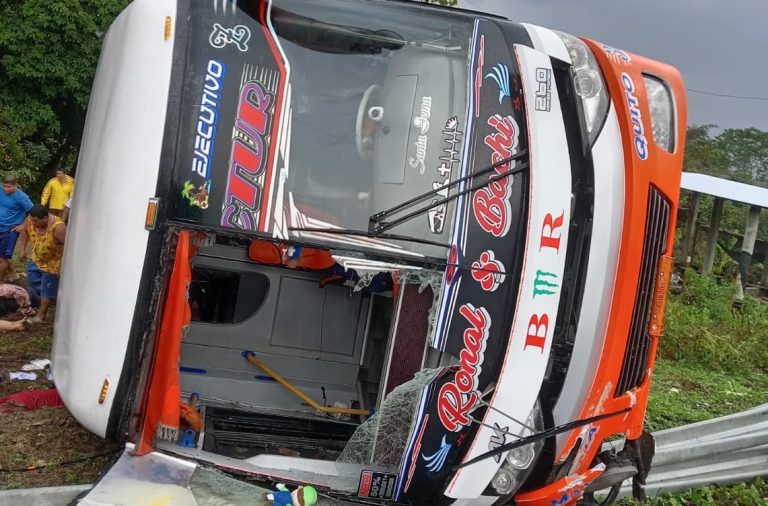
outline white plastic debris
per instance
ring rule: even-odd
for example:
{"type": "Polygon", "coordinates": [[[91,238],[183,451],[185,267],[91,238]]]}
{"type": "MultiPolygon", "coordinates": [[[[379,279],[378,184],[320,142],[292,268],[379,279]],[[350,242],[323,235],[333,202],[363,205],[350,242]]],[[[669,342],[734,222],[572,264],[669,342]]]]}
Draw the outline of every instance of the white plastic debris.
{"type": "Polygon", "coordinates": [[[37,378],[37,374],[33,372],[9,372],[9,380],[24,380],[35,381],[37,378]]]}
{"type": "Polygon", "coordinates": [[[52,363],[51,362],[50,359],[46,359],[42,358],[44,359],[39,359],[33,360],[29,363],[22,366],[21,369],[23,371],[28,371],[43,370],[52,363]]]}

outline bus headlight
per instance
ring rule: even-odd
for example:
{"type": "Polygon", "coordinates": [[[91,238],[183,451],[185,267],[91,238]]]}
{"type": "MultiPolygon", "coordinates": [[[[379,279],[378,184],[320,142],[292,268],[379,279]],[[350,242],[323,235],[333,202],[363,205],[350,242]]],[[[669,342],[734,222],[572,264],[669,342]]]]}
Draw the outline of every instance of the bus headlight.
{"type": "Polygon", "coordinates": [[[579,39],[569,34],[555,31],[565,45],[570,55],[574,73],[573,77],[576,94],[580,97],[590,145],[594,143],[608,113],[610,101],[599,66],[591,50],[579,39]]]}
{"type": "Polygon", "coordinates": [[[534,443],[528,445],[516,448],[509,451],[506,458],[507,463],[512,467],[519,470],[527,469],[531,464],[535,455],[534,443]]]}
{"type": "Polygon", "coordinates": [[[668,88],[660,79],[644,74],[643,77],[651,115],[651,120],[654,142],[660,147],[670,153],[674,151],[674,133],[675,127],[674,122],[672,97],[668,88]]]}
{"type": "Polygon", "coordinates": [[[517,477],[520,473],[513,470],[509,470],[504,466],[502,466],[493,478],[491,484],[496,492],[501,495],[507,495],[517,490],[520,484],[517,477]]]}
{"type": "MultiPolygon", "coordinates": [[[[540,439],[526,445],[510,450],[507,454],[503,464],[491,481],[491,486],[500,495],[506,495],[516,492],[525,481],[533,470],[534,464],[544,444],[544,440],[540,439]]],[[[526,425],[538,433],[544,430],[543,417],[538,401],[527,419],[526,425]]],[[[526,428],[519,432],[520,437],[530,436],[533,432],[526,428]]]]}

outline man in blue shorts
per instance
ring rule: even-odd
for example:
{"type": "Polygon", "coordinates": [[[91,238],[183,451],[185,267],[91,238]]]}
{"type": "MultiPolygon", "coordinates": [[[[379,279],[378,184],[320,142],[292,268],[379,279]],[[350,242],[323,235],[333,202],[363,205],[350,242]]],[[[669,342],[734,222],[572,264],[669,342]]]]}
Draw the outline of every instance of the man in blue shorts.
{"type": "Polygon", "coordinates": [[[48,209],[39,204],[34,205],[31,209],[20,239],[20,261],[25,262],[28,241],[32,243],[32,261],[28,276],[31,290],[40,296],[40,305],[37,315],[27,320],[28,323],[41,323],[45,321],[49,307],[56,301],[63,249],[66,233],[66,226],[60,218],[50,213],[48,209]],[[35,274],[39,274],[39,280],[35,279],[35,274]]]}
{"type": "Polygon", "coordinates": [[[6,174],[2,182],[3,190],[0,194],[0,282],[4,282],[8,276],[7,281],[13,282],[20,277],[16,274],[10,261],[13,255],[15,244],[24,221],[33,204],[28,195],[18,188],[18,180],[14,175],[6,174]]]}

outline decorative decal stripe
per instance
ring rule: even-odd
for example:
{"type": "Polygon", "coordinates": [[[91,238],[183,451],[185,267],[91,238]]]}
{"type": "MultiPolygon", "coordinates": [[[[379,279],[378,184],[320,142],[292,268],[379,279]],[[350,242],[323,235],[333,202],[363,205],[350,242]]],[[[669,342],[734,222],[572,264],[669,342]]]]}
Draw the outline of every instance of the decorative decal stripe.
{"type": "MultiPolygon", "coordinates": [[[[455,278],[447,273],[453,269],[448,268],[446,272],[444,288],[440,297],[438,313],[431,344],[434,348],[443,350],[447,340],[447,333],[458,293],[458,282],[454,283],[455,278]]],[[[462,150],[460,179],[465,177],[469,172],[471,166],[470,147],[472,138],[473,126],[477,108],[475,87],[471,82],[468,88],[465,134],[462,150]]],[[[451,237],[451,253],[455,254],[458,250],[464,251],[466,246],[467,224],[469,217],[467,210],[468,202],[468,195],[462,195],[456,200],[455,215],[451,237]]],[[[478,53],[477,48],[478,44],[484,44],[484,39],[478,39],[479,22],[475,20],[472,43],[471,53],[473,57],[470,67],[475,63],[474,58],[482,58],[483,54],[482,48],[478,53]]],[[[451,263],[460,264],[464,262],[462,258],[454,255],[448,257],[451,263]]],[[[466,189],[468,182],[462,182],[455,191],[460,193],[466,189]]]]}
{"type": "MultiPolygon", "coordinates": [[[[530,160],[530,208],[524,265],[510,337],[496,388],[490,403],[495,409],[486,410],[483,422],[463,460],[466,461],[488,451],[489,445],[498,444],[500,435],[491,427],[507,427],[511,420],[502,413],[519,420],[526,420],[536,400],[547,366],[562,285],[570,219],[571,173],[568,146],[559,98],[555,92],[550,95],[550,110],[537,110],[536,101],[543,69],[552,72],[551,59],[543,53],[517,44],[515,50],[519,62],[527,112],[530,160]]],[[[459,470],[448,485],[445,494],[453,498],[474,498],[480,496],[504,460],[487,459],[459,470]]]]}
{"type": "Polygon", "coordinates": [[[403,493],[408,490],[418,461],[419,452],[421,448],[421,442],[429,419],[429,415],[424,416],[427,406],[427,399],[432,386],[427,385],[423,391],[415,420],[414,427],[411,431],[411,438],[405,450],[398,477],[394,500],[398,501],[403,493]],[[421,426],[418,431],[414,429],[418,429],[421,422],[421,426]]]}
{"type": "MultiPolygon", "coordinates": [[[[292,136],[292,126],[293,110],[292,106],[288,105],[286,109],[280,129],[280,141],[278,159],[280,169],[278,172],[278,181],[275,193],[275,205],[272,211],[272,216],[273,222],[271,226],[273,237],[280,239],[289,239],[289,234],[288,225],[286,220],[288,215],[288,206],[284,204],[285,200],[285,184],[287,180],[290,168],[290,148],[292,136]]],[[[291,105],[292,88],[289,82],[286,92],[286,103],[291,105]]]]}
{"type": "MultiPolygon", "coordinates": [[[[282,70],[281,74],[282,79],[280,87],[282,92],[280,96],[284,101],[281,105],[280,114],[282,118],[288,115],[288,109],[290,105],[289,80],[290,82],[291,67],[274,29],[271,12],[273,2],[270,0],[267,8],[266,19],[266,24],[268,28],[265,32],[278,62],[282,70]]],[[[282,167],[278,167],[278,160],[275,156],[274,165],[267,181],[264,191],[265,196],[264,205],[260,219],[260,230],[267,232],[270,226],[266,224],[273,206],[282,206],[284,201],[280,197],[283,193],[281,188],[276,191],[271,190],[276,187],[276,179],[280,177],[282,167]]],[[[281,144],[286,133],[286,123],[282,120],[276,127],[275,147],[281,144]]],[[[283,153],[284,165],[288,168],[288,155],[283,153]]],[[[285,182],[279,178],[277,184],[282,186],[285,182]]],[[[277,150],[273,148],[273,157],[277,150]]],[[[290,143],[287,148],[290,149],[290,143]]]]}

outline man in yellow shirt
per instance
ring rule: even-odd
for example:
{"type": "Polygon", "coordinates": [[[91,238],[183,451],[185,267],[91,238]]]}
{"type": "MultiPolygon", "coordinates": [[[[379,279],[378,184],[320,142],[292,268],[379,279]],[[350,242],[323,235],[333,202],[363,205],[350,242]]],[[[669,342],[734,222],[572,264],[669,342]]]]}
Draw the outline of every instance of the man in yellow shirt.
{"type": "Polygon", "coordinates": [[[63,246],[66,235],[66,226],[61,219],[51,214],[43,205],[35,205],[31,209],[23,231],[20,236],[20,260],[26,263],[26,248],[28,241],[32,241],[32,259],[40,274],[38,282],[33,276],[28,276],[31,290],[41,297],[41,304],[37,316],[29,319],[28,323],[40,323],[45,321],[50,304],[57,298],[59,276],[63,251],[63,246]]]}
{"type": "Polygon", "coordinates": [[[50,179],[44,188],[41,200],[42,205],[48,207],[49,211],[56,216],[61,216],[63,210],[65,205],[71,197],[74,189],[74,179],[63,170],[60,169],[56,171],[55,177],[50,179]]]}

